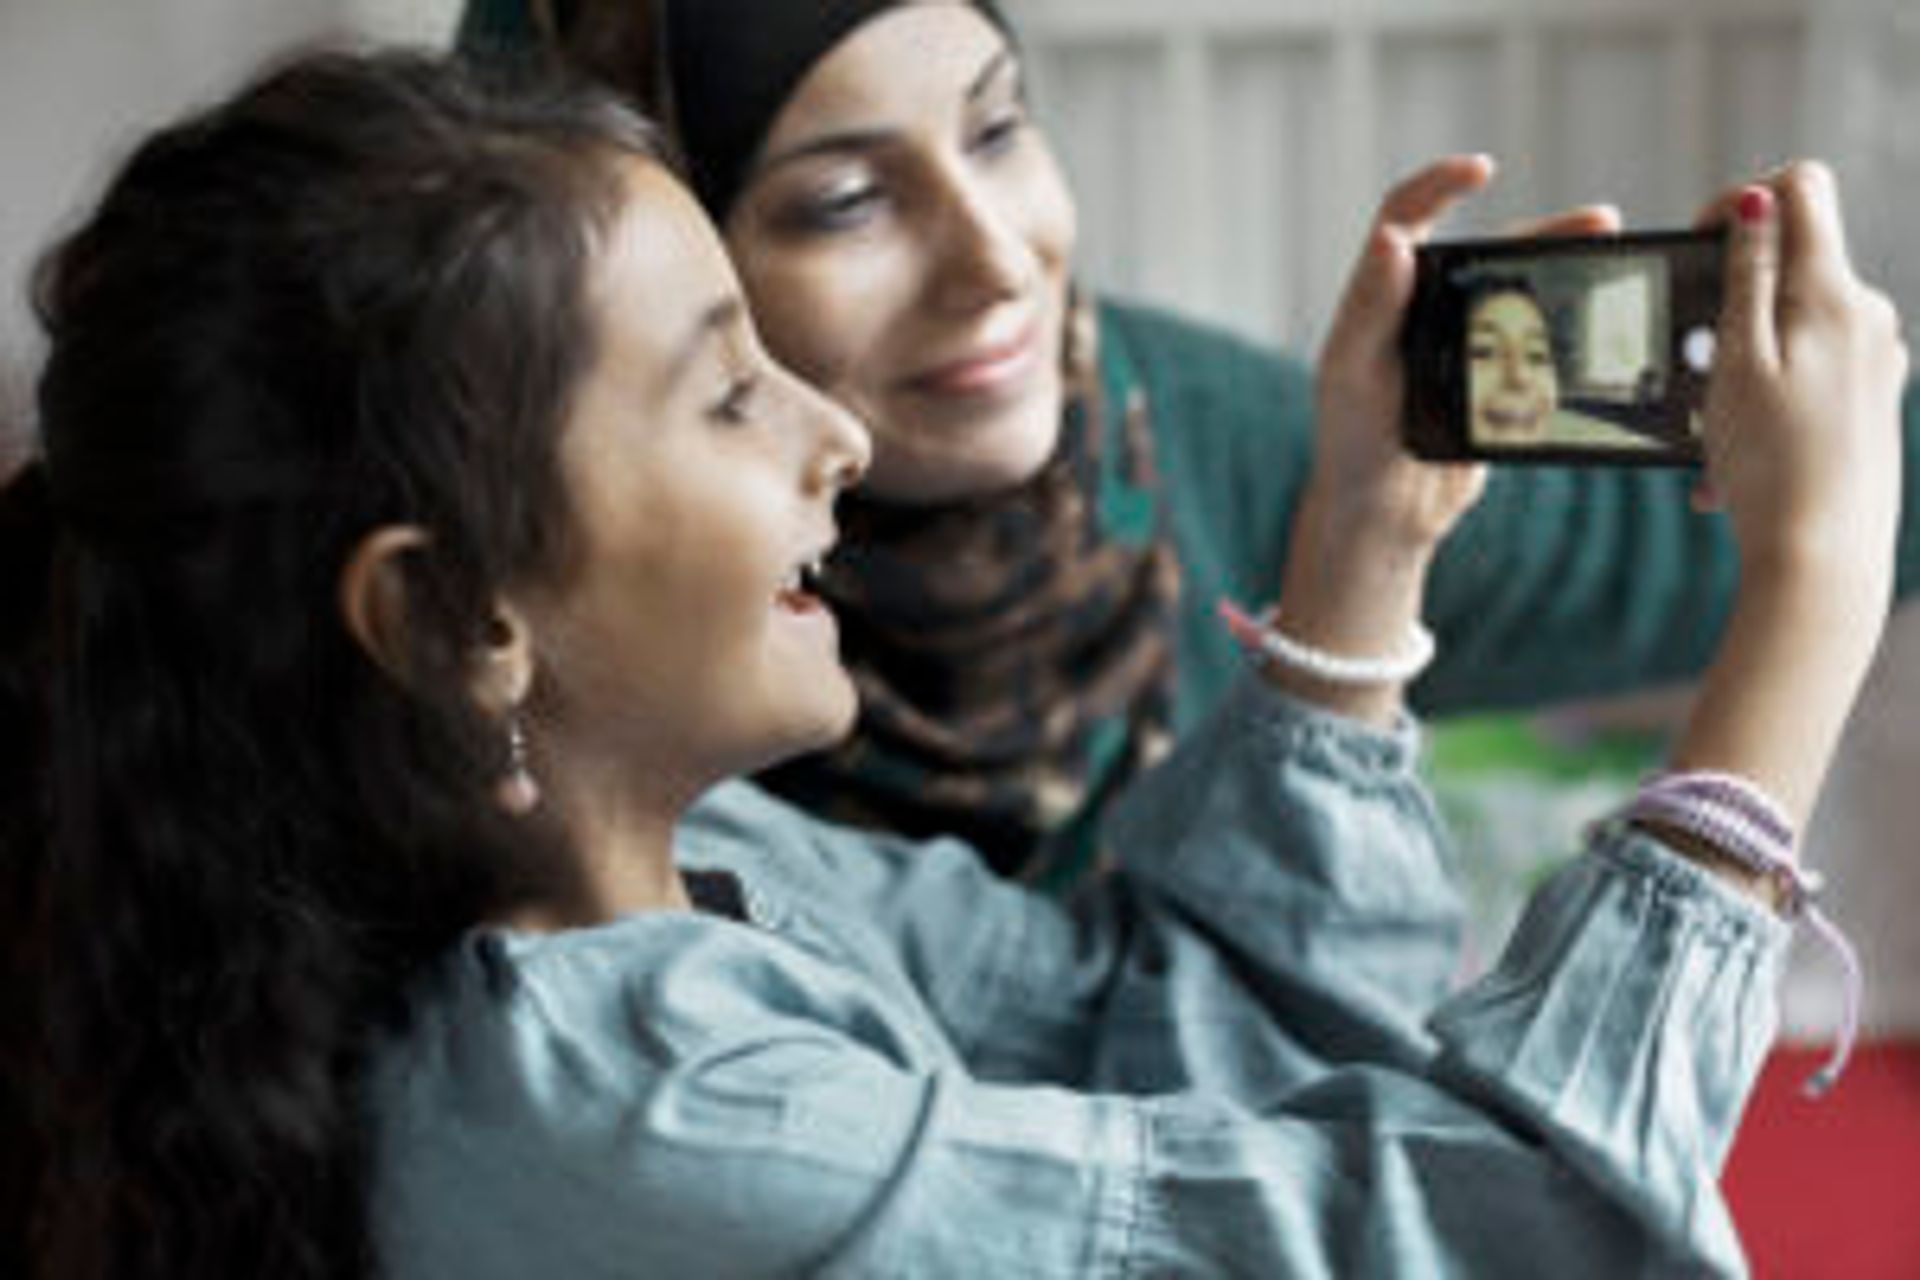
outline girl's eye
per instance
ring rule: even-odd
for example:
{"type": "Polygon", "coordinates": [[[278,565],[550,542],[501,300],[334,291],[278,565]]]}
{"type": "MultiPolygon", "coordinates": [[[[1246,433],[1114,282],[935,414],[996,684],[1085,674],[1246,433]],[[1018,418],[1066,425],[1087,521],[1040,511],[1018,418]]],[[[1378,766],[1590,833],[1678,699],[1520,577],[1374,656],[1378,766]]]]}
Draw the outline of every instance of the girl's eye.
{"type": "Polygon", "coordinates": [[[713,420],[728,425],[742,425],[750,420],[754,401],[758,388],[758,379],[749,376],[734,379],[729,383],[720,399],[711,408],[709,415],[713,420]]]}

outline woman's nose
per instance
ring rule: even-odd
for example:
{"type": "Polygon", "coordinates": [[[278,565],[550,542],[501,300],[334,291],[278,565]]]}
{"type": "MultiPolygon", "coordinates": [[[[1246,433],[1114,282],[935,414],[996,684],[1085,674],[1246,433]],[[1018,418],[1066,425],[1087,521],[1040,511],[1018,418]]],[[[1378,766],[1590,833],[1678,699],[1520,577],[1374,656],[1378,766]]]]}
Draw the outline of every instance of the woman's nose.
{"type": "Polygon", "coordinates": [[[1012,211],[993,194],[963,180],[957,180],[947,189],[937,226],[939,262],[935,298],[940,305],[959,311],[1022,295],[1028,289],[1036,268],[1036,256],[1012,211]]]}

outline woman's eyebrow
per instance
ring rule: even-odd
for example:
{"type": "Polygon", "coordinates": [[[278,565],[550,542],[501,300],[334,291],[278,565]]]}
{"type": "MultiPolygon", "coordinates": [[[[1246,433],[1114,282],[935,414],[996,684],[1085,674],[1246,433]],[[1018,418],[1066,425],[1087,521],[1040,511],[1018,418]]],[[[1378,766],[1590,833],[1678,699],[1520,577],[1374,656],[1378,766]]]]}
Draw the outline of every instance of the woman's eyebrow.
{"type": "Polygon", "coordinates": [[[782,167],[814,156],[871,150],[885,145],[892,132],[883,128],[861,128],[820,135],[768,156],[754,167],[750,180],[763,176],[782,167]]]}
{"type": "MultiPolygon", "coordinates": [[[[788,164],[824,154],[835,154],[873,150],[885,144],[895,132],[885,127],[862,127],[823,134],[767,156],[753,168],[752,178],[757,178],[788,164]]],[[[992,54],[965,90],[964,98],[970,104],[977,102],[1007,70],[1018,68],[1011,48],[1003,46],[992,54]]]]}

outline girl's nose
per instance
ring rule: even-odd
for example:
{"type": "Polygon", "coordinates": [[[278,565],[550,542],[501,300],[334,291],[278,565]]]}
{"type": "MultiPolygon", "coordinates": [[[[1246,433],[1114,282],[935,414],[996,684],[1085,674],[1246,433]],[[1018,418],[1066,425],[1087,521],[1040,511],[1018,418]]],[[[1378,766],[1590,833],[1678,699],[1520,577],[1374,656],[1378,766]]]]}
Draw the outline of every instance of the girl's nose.
{"type": "Polygon", "coordinates": [[[1502,386],[1513,389],[1524,389],[1528,383],[1527,373],[1524,358],[1514,353],[1507,353],[1501,359],[1502,386]]]}
{"type": "Polygon", "coordinates": [[[861,420],[838,403],[812,387],[796,379],[804,404],[803,411],[813,430],[814,447],[809,461],[807,478],[810,490],[836,494],[852,487],[866,474],[871,461],[872,448],[871,435],[861,420]]]}

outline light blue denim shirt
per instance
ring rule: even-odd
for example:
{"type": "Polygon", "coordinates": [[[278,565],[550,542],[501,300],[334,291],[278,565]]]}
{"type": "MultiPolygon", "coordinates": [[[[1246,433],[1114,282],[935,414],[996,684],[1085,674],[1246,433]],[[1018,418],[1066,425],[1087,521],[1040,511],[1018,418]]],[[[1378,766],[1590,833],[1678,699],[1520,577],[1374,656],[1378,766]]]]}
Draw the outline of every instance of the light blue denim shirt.
{"type": "Polygon", "coordinates": [[[376,1231],[393,1280],[656,1277],[1594,1276],[1740,1274],[1745,1267],[1716,1185],[1719,1166],[1772,1029],[1783,922],[1646,838],[1611,830],[1539,893],[1497,968],[1451,997],[1458,907],[1434,810],[1416,775],[1416,731],[1382,734],[1298,705],[1251,680],[1115,813],[1111,872],[1064,905],[993,877],[963,846],[899,841],[826,826],[741,783],[719,789],[683,824],[681,862],[738,877],[752,921],[664,911],[552,936],[478,930],[417,990],[415,1022],[375,1062],[376,1231]]]}

